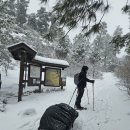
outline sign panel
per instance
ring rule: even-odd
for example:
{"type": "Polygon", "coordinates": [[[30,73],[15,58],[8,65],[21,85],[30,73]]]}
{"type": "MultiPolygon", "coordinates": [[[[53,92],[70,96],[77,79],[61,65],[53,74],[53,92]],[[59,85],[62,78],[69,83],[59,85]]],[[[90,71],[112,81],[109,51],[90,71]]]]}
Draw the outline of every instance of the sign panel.
{"type": "Polygon", "coordinates": [[[41,81],[41,66],[31,64],[29,65],[28,78],[28,86],[35,86],[40,85],[41,81]]]}
{"type": "Polygon", "coordinates": [[[61,73],[61,69],[55,68],[50,68],[46,67],[45,70],[44,83],[45,86],[50,86],[59,87],[60,85],[61,73]]]}
{"type": "Polygon", "coordinates": [[[39,66],[31,65],[30,66],[30,78],[40,78],[40,72],[41,68],[39,66]]]}

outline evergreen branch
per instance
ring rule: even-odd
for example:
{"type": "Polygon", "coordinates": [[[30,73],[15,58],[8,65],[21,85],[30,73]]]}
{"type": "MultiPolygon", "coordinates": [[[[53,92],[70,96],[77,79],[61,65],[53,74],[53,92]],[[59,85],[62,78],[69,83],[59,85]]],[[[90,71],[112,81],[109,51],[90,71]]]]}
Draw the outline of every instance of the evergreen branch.
{"type": "MultiPolygon", "coordinates": [[[[80,20],[82,18],[79,18],[75,25],[72,26],[64,36],[63,38],[65,38],[69,32],[73,29],[80,20]]],[[[77,17],[78,19],[78,16],[77,17]]]]}
{"type": "Polygon", "coordinates": [[[43,3],[45,2],[46,4],[48,0],[41,0],[42,4],[43,3]]]}
{"type": "Polygon", "coordinates": [[[74,28],[72,26],[62,38],[65,38],[69,32],[74,28]]]}
{"type": "Polygon", "coordinates": [[[124,13],[128,13],[130,9],[130,5],[128,4],[129,0],[127,0],[125,5],[122,9],[122,10],[124,13]]]}
{"type": "Polygon", "coordinates": [[[100,24],[105,14],[105,12],[104,12],[99,22],[100,24]]]}

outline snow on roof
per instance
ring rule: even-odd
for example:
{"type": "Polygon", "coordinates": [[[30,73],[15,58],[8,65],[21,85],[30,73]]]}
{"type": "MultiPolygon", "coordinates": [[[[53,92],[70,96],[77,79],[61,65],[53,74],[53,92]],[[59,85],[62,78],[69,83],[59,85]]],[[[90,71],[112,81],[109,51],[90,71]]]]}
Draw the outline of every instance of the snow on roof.
{"type": "Polygon", "coordinates": [[[36,55],[34,58],[36,60],[43,62],[49,63],[62,65],[69,66],[69,63],[68,62],[64,60],[60,60],[51,58],[47,58],[36,55]]]}
{"type": "Polygon", "coordinates": [[[27,46],[29,46],[27,47],[31,49],[36,52],[38,52],[33,48],[32,47],[32,46],[27,44],[27,43],[20,41],[22,42],[17,43],[7,46],[7,48],[9,48],[17,45],[24,44],[27,46]]]}
{"type": "Polygon", "coordinates": [[[22,37],[26,35],[22,33],[17,33],[13,32],[9,34],[11,34],[11,36],[15,37],[19,36],[17,37],[22,37]]]}

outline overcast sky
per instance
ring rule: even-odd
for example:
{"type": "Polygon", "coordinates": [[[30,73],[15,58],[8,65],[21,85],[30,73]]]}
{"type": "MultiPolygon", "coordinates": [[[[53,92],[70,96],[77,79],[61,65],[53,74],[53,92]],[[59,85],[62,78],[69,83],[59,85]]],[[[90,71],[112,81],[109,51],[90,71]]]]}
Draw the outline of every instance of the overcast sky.
{"type": "MultiPolygon", "coordinates": [[[[127,34],[125,33],[129,32],[129,22],[128,15],[124,14],[121,12],[121,8],[124,6],[126,1],[124,0],[108,0],[110,5],[111,5],[111,9],[110,9],[109,13],[106,14],[103,20],[103,21],[107,22],[108,28],[108,32],[109,34],[113,34],[113,32],[119,24],[123,29],[123,34],[127,34]]],[[[30,0],[30,4],[28,9],[28,13],[36,13],[38,9],[42,6],[44,5],[40,3],[40,0],[30,0]]],[[[79,29],[76,30],[76,29],[72,31],[70,31],[69,35],[72,40],[74,36],[79,33],[79,29]]],[[[50,10],[53,5],[54,5],[56,0],[49,0],[49,3],[45,6],[47,6],[47,10],[50,10]]]]}

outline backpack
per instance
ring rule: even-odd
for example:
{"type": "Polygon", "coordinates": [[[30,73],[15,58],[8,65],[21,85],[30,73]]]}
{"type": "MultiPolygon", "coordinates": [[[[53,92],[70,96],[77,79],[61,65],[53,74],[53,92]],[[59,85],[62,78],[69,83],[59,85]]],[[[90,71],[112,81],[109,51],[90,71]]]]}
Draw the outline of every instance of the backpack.
{"type": "Polygon", "coordinates": [[[74,76],[74,82],[77,86],[79,82],[79,73],[76,73],[74,76]]]}
{"type": "Polygon", "coordinates": [[[71,130],[71,129],[73,126],[73,124],[75,120],[78,116],[79,115],[77,111],[75,109],[68,105],[64,103],[59,103],[61,104],[56,104],[49,107],[48,107],[42,116],[40,120],[39,126],[38,130],[71,130]]]}

